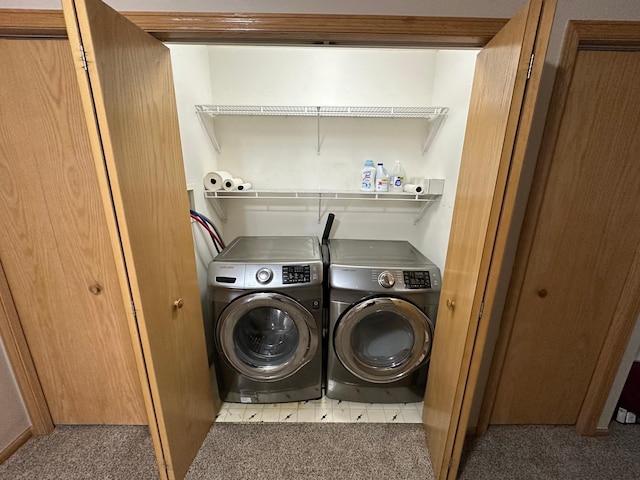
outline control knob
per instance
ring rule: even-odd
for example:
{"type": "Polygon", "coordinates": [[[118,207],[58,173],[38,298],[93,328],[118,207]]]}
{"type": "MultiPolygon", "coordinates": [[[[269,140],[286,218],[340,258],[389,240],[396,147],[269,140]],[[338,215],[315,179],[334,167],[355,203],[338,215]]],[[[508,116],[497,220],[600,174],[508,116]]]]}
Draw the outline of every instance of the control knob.
{"type": "Polygon", "coordinates": [[[395,283],[395,280],[394,275],[387,271],[383,271],[378,277],[378,281],[379,285],[385,288],[389,288],[393,287],[395,283]]]}
{"type": "Polygon", "coordinates": [[[265,267],[260,269],[259,269],[256,274],[256,280],[261,284],[266,284],[270,282],[272,280],[273,276],[273,271],[269,268],[265,267]]]}

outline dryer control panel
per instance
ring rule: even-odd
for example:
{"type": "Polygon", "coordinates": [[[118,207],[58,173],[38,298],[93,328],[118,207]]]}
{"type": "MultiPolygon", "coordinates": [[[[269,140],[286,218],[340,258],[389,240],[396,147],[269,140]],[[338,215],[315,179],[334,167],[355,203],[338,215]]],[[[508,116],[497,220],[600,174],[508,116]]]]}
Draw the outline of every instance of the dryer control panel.
{"type": "Polygon", "coordinates": [[[427,291],[439,291],[441,286],[441,279],[439,270],[436,266],[426,269],[406,269],[384,268],[352,267],[332,265],[329,270],[329,285],[334,288],[372,292],[383,292],[388,293],[392,292],[427,291]]]}

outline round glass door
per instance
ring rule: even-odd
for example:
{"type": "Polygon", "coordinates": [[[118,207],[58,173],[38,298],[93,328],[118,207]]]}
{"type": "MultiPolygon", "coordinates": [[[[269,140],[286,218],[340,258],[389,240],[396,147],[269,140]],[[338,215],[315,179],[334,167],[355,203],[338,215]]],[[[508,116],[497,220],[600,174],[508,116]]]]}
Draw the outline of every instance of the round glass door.
{"type": "Polygon", "coordinates": [[[343,366],[354,375],[366,381],[377,383],[386,383],[400,379],[412,372],[428,358],[431,348],[433,329],[431,321],[417,306],[405,300],[392,297],[377,297],[365,300],[348,309],[339,320],[334,333],[334,349],[343,366]]]}
{"type": "Polygon", "coordinates": [[[281,294],[272,292],[260,292],[239,297],[226,307],[217,322],[217,338],[220,350],[236,370],[252,379],[262,381],[275,381],[288,377],[304,366],[315,354],[319,342],[318,331],[314,317],[307,309],[291,298],[281,294]]]}

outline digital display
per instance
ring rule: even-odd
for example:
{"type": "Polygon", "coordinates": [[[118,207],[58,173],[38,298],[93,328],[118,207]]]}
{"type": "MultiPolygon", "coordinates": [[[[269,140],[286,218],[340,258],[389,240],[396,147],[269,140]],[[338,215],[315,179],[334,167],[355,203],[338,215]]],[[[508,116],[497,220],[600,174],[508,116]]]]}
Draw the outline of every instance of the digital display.
{"type": "Polygon", "coordinates": [[[309,283],[311,279],[311,272],[310,265],[289,265],[282,267],[282,278],[283,284],[309,283]]]}
{"type": "Polygon", "coordinates": [[[431,288],[431,284],[430,275],[428,271],[404,271],[404,280],[406,288],[412,289],[431,288]]]}

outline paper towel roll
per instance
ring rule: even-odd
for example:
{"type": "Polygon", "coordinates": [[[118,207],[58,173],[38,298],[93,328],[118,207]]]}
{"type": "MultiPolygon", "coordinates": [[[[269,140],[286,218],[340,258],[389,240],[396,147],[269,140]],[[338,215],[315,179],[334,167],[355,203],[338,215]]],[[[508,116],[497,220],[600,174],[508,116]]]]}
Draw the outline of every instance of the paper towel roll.
{"type": "Polygon", "coordinates": [[[404,192],[415,193],[421,193],[425,190],[424,189],[422,185],[410,184],[406,184],[404,187],[404,192]]]}
{"type": "Polygon", "coordinates": [[[252,184],[248,182],[246,182],[239,185],[237,185],[237,190],[240,191],[244,191],[249,190],[252,188],[252,184]]]}
{"type": "Polygon", "coordinates": [[[223,183],[223,186],[224,190],[229,191],[236,190],[237,186],[243,184],[244,180],[240,178],[236,177],[233,178],[225,179],[223,183]]]}
{"type": "Polygon", "coordinates": [[[226,180],[233,178],[233,177],[229,172],[225,171],[214,171],[206,174],[204,178],[204,186],[206,190],[219,190],[223,188],[223,185],[226,180]]]}

